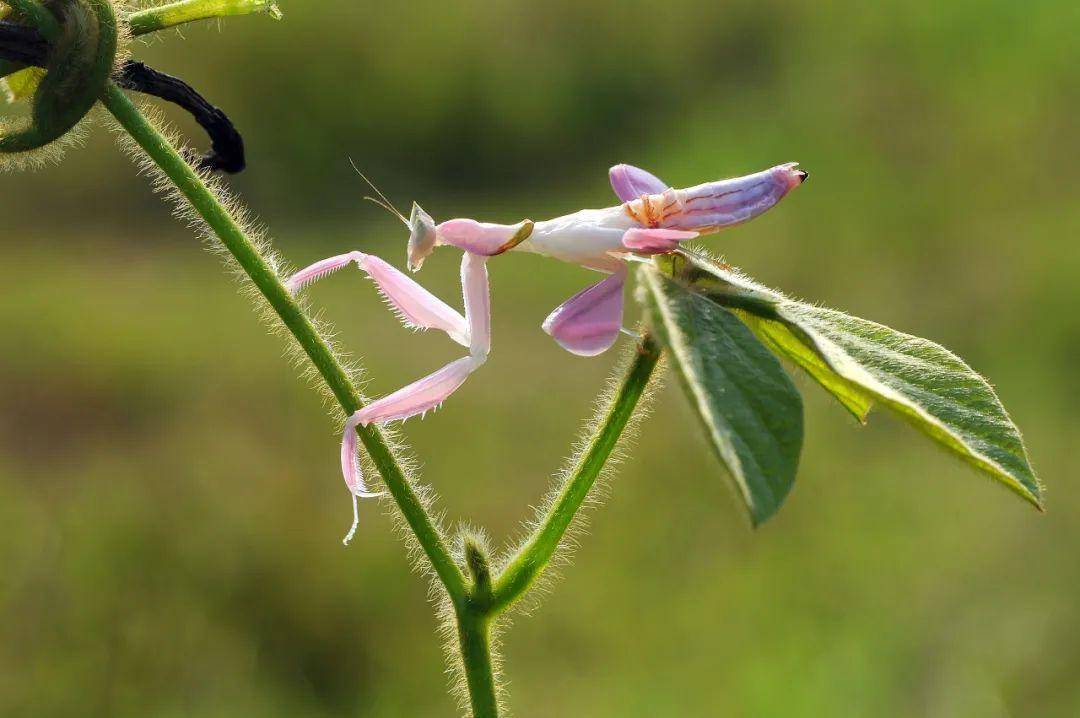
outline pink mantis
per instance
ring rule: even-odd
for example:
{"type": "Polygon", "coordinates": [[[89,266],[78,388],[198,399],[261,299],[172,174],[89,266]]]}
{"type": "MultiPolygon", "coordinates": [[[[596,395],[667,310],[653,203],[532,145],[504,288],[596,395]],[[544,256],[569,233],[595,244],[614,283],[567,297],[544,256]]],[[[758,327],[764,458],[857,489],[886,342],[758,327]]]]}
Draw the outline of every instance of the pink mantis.
{"type": "Polygon", "coordinates": [[[451,245],[463,250],[461,275],[464,304],[464,316],[397,269],[375,256],[353,251],[318,261],[290,277],[285,284],[291,293],[353,262],[370,277],[406,326],[416,329],[439,329],[468,350],[468,355],[360,409],[347,420],[341,448],[341,470],[353,499],[354,521],[343,543],[350,542],[358,523],[357,499],[379,495],[366,489],[357,460],[357,426],[406,419],[436,408],[485,362],[491,347],[490,302],[487,259],[511,250],[535,253],[578,264],[608,275],[561,304],[544,321],[541,327],[565,349],[577,355],[594,356],[610,348],[622,330],[623,294],[628,260],[674,251],[681,242],[750,220],[771,208],[808,177],[794,162],[742,177],[712,182],[685,189],[673,189],[648,172],[625,164],[610,169],[611,186],[623,204],[603,209],[585,210],[542,222],[526,220],[514,225],[484,223],[469,219],[452,219],[437,225],[415,202],[408,221],[387,202],[383,205],[409,227],[407,262],[410,271],[418,271],[426,257],[440,245],[451,245]]]}

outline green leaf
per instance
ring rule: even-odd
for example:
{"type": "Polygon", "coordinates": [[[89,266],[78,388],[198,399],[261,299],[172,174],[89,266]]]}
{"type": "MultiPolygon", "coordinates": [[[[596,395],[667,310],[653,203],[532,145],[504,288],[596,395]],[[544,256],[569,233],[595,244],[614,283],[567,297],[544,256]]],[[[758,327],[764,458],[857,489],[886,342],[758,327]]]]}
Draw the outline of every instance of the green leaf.
{"type": "Polygon", "coordinates": [[[781,364],[733,313],[665,278],[651,266],[641,269],[643,293],[657,337],[668,348],[674,367],[715,452],[728,469],[736,489],[746,505],[754,526],[767,519],[779,508],[794,482],[803,439],[803,417],[801,397],[781,364]]]}
{"type": "Polygon", "coordinates": [[[764,320],[747,310],[736,310],[737,314],[774,353],[788,359],[803,369],[831,394],[861,423],[866,423],[867,417],[874,403],[873,397],[863,390],[859,386],[833,371],[829,365],[812,347],[803,337],[781,321],[764,320]]]}
{"type": "Polygon", "coordinates": [[[748,325],[772,350],[802,367],[859,418],[864,418],[873,400],[893,410],[924,433],[971,464],[1000,481],[1028,501],[1041,509],[1041,486],[1032,469],[1021,435],[988,383],[958,357],[937,344],[870,321],[790,299],[756,283],[731,268],[703,256],[687,253],[660,261],[660,267],[702,297],[735,309],[748,325]]]}

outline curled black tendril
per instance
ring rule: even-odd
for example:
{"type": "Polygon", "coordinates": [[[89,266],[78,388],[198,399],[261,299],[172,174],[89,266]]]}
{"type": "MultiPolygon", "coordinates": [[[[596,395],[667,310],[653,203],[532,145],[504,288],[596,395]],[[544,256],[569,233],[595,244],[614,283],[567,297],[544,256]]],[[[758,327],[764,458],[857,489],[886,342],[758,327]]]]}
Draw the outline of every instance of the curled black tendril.
{"type": "MultiPolygon", "coordinates": [[[[197,168],[234,174],[243,170],[246,164],[242,137],[226,114],[203,97],[193,88],[181,79],[155,70],[142,62],[126,60],[113,78],[123,88],[156,97],[177,105],[189,113],[209,136],[211,148],[201,156],[192,158],[197,168]]],[[[35,28],[0,20],[0,58],[25,66],[45,67],[48,59],[49,44],[35,28]]]]}
{"type": "Polygon", "coordinates": [[[141,62],[128,60],[123,65],[114,79],[122,87],[157,97],[177,105],[190,113],[211,139],[211,148],[195,161],[201,169],[236,174],[245,168],[244,147],[242,137],[225,113],[210,103],[189,85],[179,78],[160,72],[141,62]]]}

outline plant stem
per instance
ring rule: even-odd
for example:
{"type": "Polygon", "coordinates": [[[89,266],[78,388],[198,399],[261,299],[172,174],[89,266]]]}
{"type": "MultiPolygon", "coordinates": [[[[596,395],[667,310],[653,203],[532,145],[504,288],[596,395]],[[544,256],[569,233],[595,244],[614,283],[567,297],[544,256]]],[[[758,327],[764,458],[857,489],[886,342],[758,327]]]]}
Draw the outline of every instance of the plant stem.
{"type": "Polygon", "coordinates": [[[498,718],[498,709],[494,670],[491,652],[490,621],[489,609],[474,607],[467,602],[457,613],[459,643],[473,716],[475,718],[498,718]]]}
{"type": "Polygon", "coordinates": [[[490,623],[523,594],[543,571],[616,445],[647,386],[660,357],[660,347],[647,334],[642,340],[620,386],[568,479],[537,529],[508,564],[492,585],[488,581],[488,560],[479,550],[466,545],[466,557],[473,577],[466,600],[455,606],[460,652],[474,718],[497,718],[498,710],[495,677],[491,653],[490,623]]]}
{"type": "Polygon", "coordinates": [[[265,12],[277,19],[282,15],[273,0],[180,0],[179,2],[148,8],[131,13],[127,18],[132,35],[136,36],[200,20],[237,15],[265,12]]]}
{"type": "MultiPolygon", "coordinates": [[[[487,564],[474,559],[474,580],[467,580],[449,552],[444,537],[407,480],[399,464],[378,429],[372,426],[357,429],[361,440],[449,596],[455,612],[461,655],[474,718],[497,718],[498,704],[491,648],[491,621],[520,597],[544,570],[628,423],[660,357],[660,347],[647,335],[642,341],[620,387],[578,461],[538,528],[492,583],[486,581],[487,564]]],[[[345,412],[351,416],[362,404],[348,375],[329,346],[282,283],[280,277],[206,183],[112,81],[101,98],[104,105],[188,201],[241,266],[310,359],[345,412]]]]}
{"type": "Polygon", "coordinates": [[[638,351],[604,417],[589,440],[570,477],[565,483],[540,524],[526,542],[510,560],[494,582],[490,612],[494,615],[506,609],[521,596],[542,572],[556,551],[561,540],[614,448],[647,385],[659,359],[661,350],[652,338],[646,334],[638,347],[638,351]]]}
{"type": "MultiPolygon", "coordinates": [[[[348,416],[361,408],[361,400],[347,373],[308,317],[284,286],[280,278],[214,193],[165,138],[114,83],[109,82],[101,99],[104,105],[189,202],[244,270],[310,359],[348,416]]],[[[373,426],[358,428],[358,434],[388,489],[452,600],[458,605],[466,595],[465,578],[452,558],[442,535],[411,486],[380,431],[373,426]]]]}

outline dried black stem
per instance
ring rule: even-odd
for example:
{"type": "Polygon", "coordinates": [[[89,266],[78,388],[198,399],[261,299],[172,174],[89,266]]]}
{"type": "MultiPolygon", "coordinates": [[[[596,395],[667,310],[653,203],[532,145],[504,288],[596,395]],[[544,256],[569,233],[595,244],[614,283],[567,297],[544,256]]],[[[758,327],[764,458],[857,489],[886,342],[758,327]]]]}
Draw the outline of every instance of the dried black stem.
{"type": "Polygon", "coordinates": [[[157,71],[142,62],[127,60],[115,77],[116,82],[123,88],[154,96],[175,104],[189,112],[210,138],[211,149],[196,161],[201,169],[213,171],[222,171],[233,175],[245,169],[244,147],[242,137],[225,113],[210,103],[182,79],[157,71]]]}

